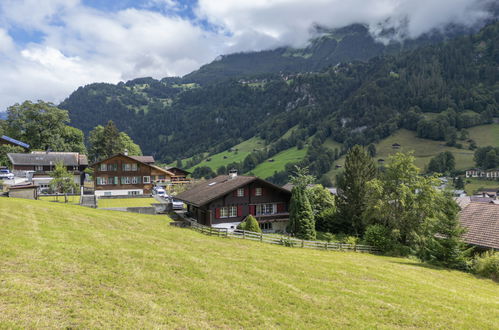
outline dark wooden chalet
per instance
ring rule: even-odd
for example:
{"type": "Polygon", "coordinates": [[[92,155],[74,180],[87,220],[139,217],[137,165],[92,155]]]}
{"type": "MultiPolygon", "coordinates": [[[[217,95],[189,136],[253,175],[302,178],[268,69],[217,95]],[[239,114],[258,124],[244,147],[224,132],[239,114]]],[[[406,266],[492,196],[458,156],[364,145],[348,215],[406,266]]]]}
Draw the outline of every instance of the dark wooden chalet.
{"type": "Polygon", "coordinates": [[[167,167],[166,170],[174,174],[174,175],[171,180],[172,180],[172,183],[189,183],[190,181],[190,179],[186,177],[191,173],[187,171],[177,167],[167,167]]]}
{"type": "Polygon", "coordinates": [[[94,170],[94,183],[96,196],[109,195],[134,195],[151,194],[155,182],[159,182],[170,181],[173,173],[152,164],[155,160],[150,156],[130,156],[123,154],[118,154],[111,157],[95,163],[91,165],[94,170]]]}
{"type": "Polygon", "coordinates": [[[250,214],[254,215],[263,230],[269,232],[284,232],[289,219],[289,204],[291,196],[291,192],[255,176],[241,176],[233,173],[229,175],[221,175],[196,185],[189,190],[175,196],[187,204],[189,215],[200,223],[209,226],[224,228],[234,228],[250,214]]]}

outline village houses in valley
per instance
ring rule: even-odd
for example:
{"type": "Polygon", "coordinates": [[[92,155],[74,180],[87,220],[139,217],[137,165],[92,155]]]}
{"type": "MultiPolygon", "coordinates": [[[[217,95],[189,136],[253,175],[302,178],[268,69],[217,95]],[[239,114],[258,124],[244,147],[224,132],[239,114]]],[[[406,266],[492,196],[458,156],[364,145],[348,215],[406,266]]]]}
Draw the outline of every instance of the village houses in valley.
{"type": "Polygon", "coordinates": [[[95,196],[101,196],[124,195],[136,195],[151,194],[155,183],[162,182],[171,182],[172,178],[177,175],[160,167],[154,165],[154,158],[151,156],[131,156],[124,154],[118,154],[111,157],[92,164],[94,174],[95,196]]]}
{"type": "Polygon", "coordinates": [[[188,190],[176,196],[177,199],[184,201],[187,205],[188,214],[200,224],[221,228],[235,229],[248,215],[253,215],[257,220],[262,230],[268,232],[284,232],[289,220],[289,206],[291,195],[290,191],[254,176],[238,176],[236,172],[232,171],[227,175],[221,175],[198,184],[188,190]]]}

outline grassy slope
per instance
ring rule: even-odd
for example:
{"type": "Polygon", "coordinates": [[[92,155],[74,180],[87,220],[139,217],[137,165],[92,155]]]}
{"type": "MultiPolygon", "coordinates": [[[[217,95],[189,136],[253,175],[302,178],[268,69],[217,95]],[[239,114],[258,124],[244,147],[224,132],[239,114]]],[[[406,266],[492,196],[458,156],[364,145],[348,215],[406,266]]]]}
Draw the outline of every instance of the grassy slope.
{"type": "Polygon", "coordinates": [[[120,198],[116,199],[98,199],[98,208],[109,208],[130,207],[147,207],[151,206],[151,203],[159,203],[153,198],[120,198]]]}
{"type": "MultiPolygon", "coordinates": [[[[38,197],[40,200],[54,202],[64,203],[66,201],[65,200],[64,196],[44,196],[42,195],[38,197]]],[[[78,195],[70,196],[68,196],[68,203],[75,204],[79,204],[80,202],[80,196],[78,195]]]]}
{"type": "MultiPolygon", "coordinates": [[[[380,143],[376,144],[377,154],[376,159],[382,158],[386,160],[390,154],[400,151],[404,152],[413,151],[416,158],[415,164],[422,169],[428,164],[431,158],[444,151],[451,151],[454,155],[456,159],[456,168],[462,170],[470,168],[474,166],[473,156],[474,152],[467,149],[466,143],[463,149],[454,148],[445,146],[445,142],[418,138],[415,132],[403,129],[400,129],[388,138],[383,139],[380,143]],[[402,147],[398,150],[392,149],[391,145],[398,142],[402,147]]],[[[494,140],[495,135],[499,135],[499,124],[485,125],[475,127],[469,130],[471,138],[477,141],[478,146],[484,146],[488,144],[499,145],[499,138],[494,140]]],[[[333,178],[340,171],[334,168],[327,175],[333,178]]],[[[336,164],[344,165],[344,156],[336,162],[336,164]]],[[[457,141],[460,143],[463,141],[457,141]]]]}
{"type": "Polygon", "coordinates": [[[254,137],[233,147],[234,148],[238,149],[237,153],[233,152],[226,151],[210,156],[211,161],[204,161],[188,169],[191,173],[196,167],[207,166],[211,168],[215,171],[221,166],[224,165],[224,166],[230,163],[243,161],[245,157],[251,153],[255,149],[260,149],[264,147],[264,143],[259,137],[254,137]],[[228,158],[224,159],[224,156],[228,158]]]}
{"type": "Polygon", "coordinates": [[[430,268],[410,260],[351,253],[304,250],[275,246],[252,242],[204,236],[190,230],[170,227],[166,216],[150,216],[92,209],[47,202],[0,198],[0,327],[56,328],[155,328],[159,327],[180,328],[238,328],[245,327],[324,328],[425,327],[494,328],[499,317],[499,286],[490,280],[480,279],[461,272],[430,268]]]}
{"type": "Polygon", "coordinates": [[[496,188],[495,189],[499,190],[499,182],[497,181],[488,180],[473,178],[466,178],[465,181],[465,190],[468,195],[471,195],[483,188],[488,189],[496,188]]]}
{"type": "Polygon", "coordinates": [[[272,163],[267,160],[263,162],[256,167],[251,172],[255,175],[262,178],[267,178],[273,175],[275,171],[281,171],[285,169],[285,164],[292,162],[296,162],[302,159],[306,155],[307,149],[306,147],[300,150],[297,149],[297,147],[293,147],[280,152],[272,157],[270,158],[274,160],[272,163]]]}

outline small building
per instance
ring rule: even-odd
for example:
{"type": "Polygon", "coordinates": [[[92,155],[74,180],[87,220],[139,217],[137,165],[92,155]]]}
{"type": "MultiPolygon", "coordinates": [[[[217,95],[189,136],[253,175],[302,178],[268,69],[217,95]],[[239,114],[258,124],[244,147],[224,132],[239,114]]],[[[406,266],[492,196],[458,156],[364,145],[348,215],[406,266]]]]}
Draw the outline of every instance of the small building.
{"type": "Polygon", "coordinates": [[[499,205],[494,203],[487,203],[471,202],[462,209],[459,215],[460,223],[466,230],[463,236],[463,240],[467,243],[483,249],[492,249],[499,250],[499,205]]]}
{"type": "Polygon", "coordinates": [[[473,169],[465,170],[465,174],[466,178],[476,178],[495,179],[499,179],[499,169],[495,169],[483,170],[476,168],[473,169]]]}
{"type": "Polygon", "coordinates": [[[22,184],[20,185],[11,185],[9,188],[9,197],[16,198],[33,199],[33,200],[37,199],[38,195],[38,187],[32,184],[22,184]]]}
{"type": "Polygon", "coordinates": [[[171,179],[172,184],[185,183],[189,183],[191,179],[187,178],[191,173],[185,170],[178,167],[167,167],[166,170],[172,173],[173,173],[173,175],[171,179]]]}
{"type": "Polygon", "coordinates": [[[154,159],[149,156],[130,156],[123,154],[118,154],[109,158],[102,160],[91,165],[94,170],[94,178],[95,196],[101,196],[124,195],[136,195],[151,194],[154,184],[158,182],[170,182],[171,178],[174,174],[160,167],[153,165],[150,161],[154,159]]]}
{"type": "Polygon", "coordinates": [[[401,147],[401,145],[397,143],[393,143],[395,144],[392,144],[392,149],[400,149],[401,147]]]}
{"type": "Polygon", "coordinates": [[[22,147],[25,151],[29,150],[30,146],[29,144],[22,142],[12,138],[5,135],[1,135],[3,136],[0,136],[0,145],[8,145],[22,147]]]}
{"type": "Polygon", "coordinates": [[[264,232],[284,232],[289,220],[289,204],[291,196],[290,191],[254,176],[238,176],[236,172],[228,175],[222,175],[198,184],[175,197],[187,204],[187,210],[189,215],[201,224],[221,228],[234,229],[249,215],[254,215],[264,232]]]}
{"type": "Polygon", "coordinates": [[[50,172],[55,169],[56,164],[61,163],[65,166],[68,171],[73,174],[74,182],[79,186],[83,185],[85,175],[84,171],[88,166],[87,156],[76,152],[56,152],[34,151],[30,153],[8,153],[7,155],[12,167],[12,171],[16,176],[27,177],[29,181],[39,187],[41,191],[48,190],[50,182],[52,179],[50,172]]]}

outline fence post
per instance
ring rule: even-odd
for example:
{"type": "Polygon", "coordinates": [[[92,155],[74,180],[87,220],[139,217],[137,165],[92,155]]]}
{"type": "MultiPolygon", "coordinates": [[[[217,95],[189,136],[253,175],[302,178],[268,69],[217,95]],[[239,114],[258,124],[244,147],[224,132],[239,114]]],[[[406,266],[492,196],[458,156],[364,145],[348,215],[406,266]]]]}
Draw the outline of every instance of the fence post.
{"type": "Polygon", "coordinates": [[[260,233],[260,241],[263,242],[263,233],[260,233]]]}
{"type": "Polygon", "coordinates": [[[301,242],[301,246],[303,249],[304,245],[304,240],[302,240],[301,242]]]}
{"type": "Polygon", "coordinates": [[[326,241],[325,246],[326,252],[328,249],[328,241],[327,243],[326,241]]]}
{"type": "Polygon", "coordinates": [[[243,239],[245,239],[245,230],[243,230],[243,239]]]}

